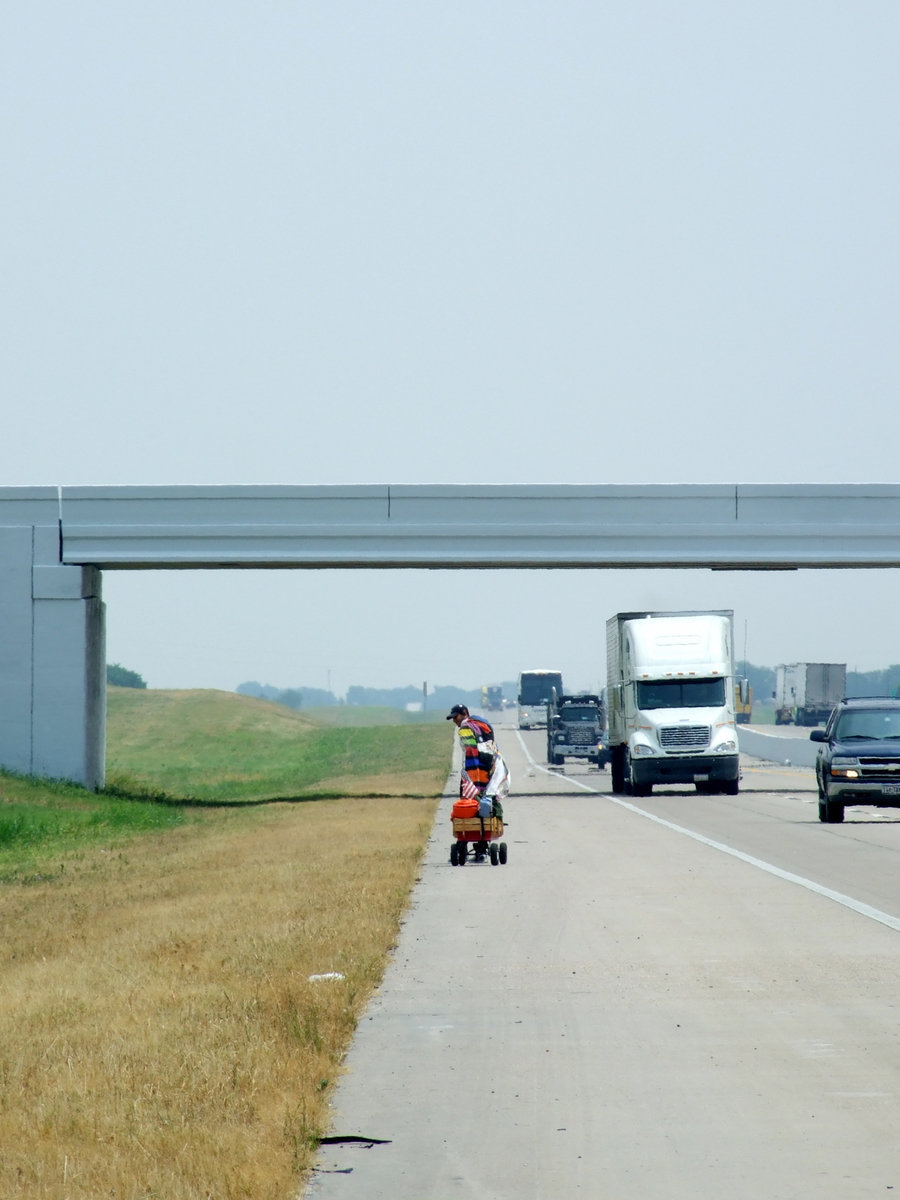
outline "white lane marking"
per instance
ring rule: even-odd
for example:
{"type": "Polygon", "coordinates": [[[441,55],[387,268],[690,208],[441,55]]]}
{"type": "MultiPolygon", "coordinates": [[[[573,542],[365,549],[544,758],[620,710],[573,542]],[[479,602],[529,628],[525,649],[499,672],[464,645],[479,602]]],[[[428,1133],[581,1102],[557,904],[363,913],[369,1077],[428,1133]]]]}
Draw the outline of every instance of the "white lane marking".
{"type": "Polygon", "coordinates": [[[554,778],[565,778],[567,783],[571,783],[586,790],[593,792],[598,790],[584,783],[573,777],[569,776],[561,776],[536,762],[530,753],[521,736],[521,732],[516,728],[515,732],[526,758],[532,767],[554,778]]]}
{"type": "MultiPolygon", "coordinates": [[[[868,918],[883,924],[896,931],[900,931],[900,919],[875,908],[853,898],[759,859],[660,817],[613,795],[606,795],[611,802],[652,821],[786,881],[790,882],[831,900],[868,918]]],[[[533,760],[518,730],[517,736],[524,752],[531,765],[549,775],[554,774],[533,760]]],[[[584,784],[572,777],[566,777],[568,782],[597,793],[597,788],[584,784]]]]}
{"type": "Polygon", "coordinates": [[[786,881],[796,884],[900,932],[900,919],[806,878],[785,870],[667,820],[614,796],[608,796],[612,802],[657,823],[786,881]]]}

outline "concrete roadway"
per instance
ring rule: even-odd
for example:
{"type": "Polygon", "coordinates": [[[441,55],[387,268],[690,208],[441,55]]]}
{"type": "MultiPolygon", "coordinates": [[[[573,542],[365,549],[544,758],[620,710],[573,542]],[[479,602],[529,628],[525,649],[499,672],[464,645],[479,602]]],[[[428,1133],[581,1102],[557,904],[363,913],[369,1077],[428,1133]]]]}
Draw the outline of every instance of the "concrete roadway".
{"type": "Polygon", "coordinates": [[[609,775],[575,763],[548,772],[543,734],[498,726],[498,739],[513,771],[513,793],[507,806],[508,865],[449,865],[451,796],[444,798],[394,959],[358,1031],[334,1103],[333,1134],[386,1140],[325,1147],[305,1195],[311,1200],[561,1200],[578,1196],[609,1200],[844,1200],[900,1192],[900,811],[848,808],[844,825],[819,824],[812,771],[745,760],[739,797],[702,796],[673,786],[636,800],[609,796],[609,775]]]}

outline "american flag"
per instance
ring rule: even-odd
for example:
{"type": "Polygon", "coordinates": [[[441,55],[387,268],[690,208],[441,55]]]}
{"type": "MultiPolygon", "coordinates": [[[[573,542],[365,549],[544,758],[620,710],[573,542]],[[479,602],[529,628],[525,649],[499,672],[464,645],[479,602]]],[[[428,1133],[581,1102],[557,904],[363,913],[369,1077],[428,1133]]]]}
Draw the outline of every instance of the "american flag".
{"type": "Polygon", "coordinates": [[[467,799],[477,799],[480,793],[478,789],[464,770],[460,777],[460,792],[461,796],[467,799]]]}

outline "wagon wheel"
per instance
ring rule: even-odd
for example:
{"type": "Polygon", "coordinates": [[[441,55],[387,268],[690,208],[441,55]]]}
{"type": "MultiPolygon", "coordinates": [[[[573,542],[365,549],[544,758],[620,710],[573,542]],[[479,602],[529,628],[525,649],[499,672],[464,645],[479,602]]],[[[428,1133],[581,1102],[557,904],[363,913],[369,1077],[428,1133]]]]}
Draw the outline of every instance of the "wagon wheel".
{"type": "Polygon", "coordinates": [[[461,841],[457,846],[457,861],[458,865],[464,865],[467,859],[468,848],[466,843],[461,841]]]}
{"type": "Polygon", "coordinates": [[[497,844],[495,842],[491,842],[489,847],[490,861],[492,865],[498,865],[499,857],[499,852],[497,844]]]}
{"type": "Polygon", "coordinates": [[[451,845],[450,856],[450,864],[456,866],[458,861],[458,843],[454,841],[451,845]]]}
{"type": "Polygon", "coordinates": [[[507,861],[507,845],[505,842],[501,842],[499,846],[499,861],[501,865],[505,865],[507,861]]]}

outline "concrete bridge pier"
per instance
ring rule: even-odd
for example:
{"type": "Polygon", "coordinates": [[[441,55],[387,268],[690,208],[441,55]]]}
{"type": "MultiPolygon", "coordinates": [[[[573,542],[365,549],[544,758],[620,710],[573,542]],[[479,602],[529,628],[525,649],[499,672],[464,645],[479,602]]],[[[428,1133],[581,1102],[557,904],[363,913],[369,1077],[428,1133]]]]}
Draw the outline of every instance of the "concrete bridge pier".
{"type": "Polygon", "coordinates": [[[69,779],[96,790],[105,783],[105,735],[106,717],[105,610],[101,595],[102,573],[94,566],[62,565],[58,489],[52,488],[16,489],[16,502],[0,505],[0,765],[18,773],[69,779]]]}

